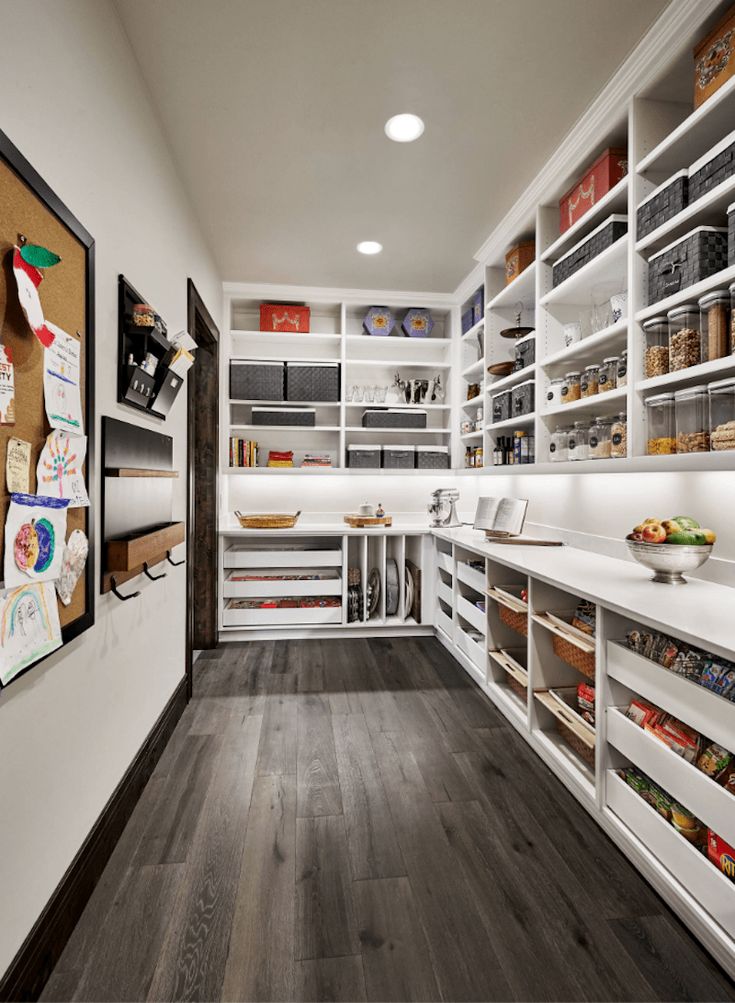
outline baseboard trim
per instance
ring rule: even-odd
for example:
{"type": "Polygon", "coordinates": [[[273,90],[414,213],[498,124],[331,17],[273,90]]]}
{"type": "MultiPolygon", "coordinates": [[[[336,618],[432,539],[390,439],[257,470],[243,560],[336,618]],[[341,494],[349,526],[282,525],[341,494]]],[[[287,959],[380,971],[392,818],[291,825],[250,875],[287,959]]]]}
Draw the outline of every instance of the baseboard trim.
{"type": "Polygon", "coordinates": [[[187,703],[186,682],[183,678],[98,818],[43,911],[0,982],[0,1001],[33,1001],[38,999],[107,863],[110,856],[187,703]]]}

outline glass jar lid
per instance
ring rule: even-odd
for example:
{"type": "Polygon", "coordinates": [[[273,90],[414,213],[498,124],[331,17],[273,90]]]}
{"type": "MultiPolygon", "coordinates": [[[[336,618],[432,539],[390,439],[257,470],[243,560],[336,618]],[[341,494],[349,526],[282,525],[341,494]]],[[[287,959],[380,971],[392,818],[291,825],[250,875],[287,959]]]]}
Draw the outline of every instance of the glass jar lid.
{"type": "Polygon", "coordinates": [[[566,374],[565,379],[570,379],[579,378],[582,374],[578,371],[571,371],[566,374]]]}
{"type": "Polygon", "coordinates": [[[584,371],[587,372],[597,372],[599,369],[599,364],[592,364],[587,366],[586,366],[584,371]]]}
{"type": "Polygon", "coordinates": [[[735,392],[735,377],[730,377],[709,384],[709,393],[721,393],[730,391],[735,392]]]}
{"type": "Polygon", "coordinates": [[[676,319],[689,313],[697,312],[699,304],[693,303],[688,304],[676,307],[668,311],[667,316],[668,320],[676,319]]]}
{"type": "Polygon", "coordinates": [[[607,365],[608,364],[616,363],[620,360],[618,356],[610,356],[612,357],[607,357],[603,359],[603,364],[607,365]]]}
{"type": "Polygon", "coordinates": [[[666,324],[668,319],[667,316],[662,315],[651,318],[643,323],[642,325],[644,332],[646,332],[652,329],[666,324]]]}
{"type": "Polygon", "coordinates": [[[724,289],[711,292],[701,297],[698,302],[700,309],[707,309],[717,303],[721,303],[729,305],[730,297],[730,292],[724,289]]]}
{"type": "Polygon", "coordinates": [[[676,401],[683,400],[692,397],[703,396],[707,396],[708,389],[706,385],[699,385],[697,386],[689,387],[675,392],[674,395],[676,401]]]}
{"type": "Polygon", "coordinates": [[[646,406],[657,406],[674,401],[675,396],[673,392],[666,392],[647,398],[644,402],[646,406]]]}

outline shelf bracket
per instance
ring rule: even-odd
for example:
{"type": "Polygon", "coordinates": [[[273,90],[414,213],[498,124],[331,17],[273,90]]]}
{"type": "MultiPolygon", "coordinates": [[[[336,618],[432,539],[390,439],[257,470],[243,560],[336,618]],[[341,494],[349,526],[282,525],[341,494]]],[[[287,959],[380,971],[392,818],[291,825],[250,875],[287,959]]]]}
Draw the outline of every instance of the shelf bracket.
{"type": "Polygon", "coordinates": [[[112,593],[121,601],[127,601],[140,596],[140,591],[135,591],[128,595],[124,595],[119,592],[117,588],[117,583],[115,577],[111,575],[110,581],[112,593]]]}
{"type": "Polygon", "coordinates": [[[156,575],[152,574],[150,570],[147,562],[143,562],[143,568],[144,574],[152,581],[157,581],[168,576],[166,572],[156,575]]]}
{"type": "Polygon", "coordinates": [[[167,551],[166,559],[172,566],[177,567],[184,565],[186,563],[185,560],[178,561],[174,561],[171,556],[171,550],[167,551]]]}

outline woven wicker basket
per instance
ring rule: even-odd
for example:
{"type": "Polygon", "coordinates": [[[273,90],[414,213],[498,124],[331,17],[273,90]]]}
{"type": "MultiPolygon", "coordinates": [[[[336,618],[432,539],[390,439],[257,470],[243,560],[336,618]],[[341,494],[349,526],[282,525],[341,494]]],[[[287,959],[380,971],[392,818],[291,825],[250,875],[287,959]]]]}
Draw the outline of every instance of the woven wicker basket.
{"type": "Polygon", "coordinates": [[[554,653],[562,660],[574,668],[583,675],[591,680],[595,680],[595,656],[594,652],[585,651],[570,641],[556,634],[552,634],[552,642],[554,653]]]}
{"type": "Polygon", "coordinates": [[[573,751],[583,759],[590,767],[594,768],[595,764],[595,749],[586,744],[574,731],[557,718],[555,722],[557,730],[561,738],[571,747],[573,751]]]}
{"type": "Polygon", "coordinates": [[[293,515],[283,514],[262,514],[244,515],[237,510],[235,514],[239,521],[242,528],[247,529],[285,529],[294,527],[301,513],[299,512],[293,515]]]}
{"type": "Polygon", "coordinates": [[[506,673],[506,681],[510,689],[525,703],[526,703],[528,696],[527,691],[527,687],[523,685],[517,680],[510,673],[506,673]]]}
{"type": "Polygon", "coordinates": [[[528,634],[528,617],[527,613],[513,610],[501,603],[497,603],[498,610],[501,621],[512,630],[525,636],[528,634]]]}

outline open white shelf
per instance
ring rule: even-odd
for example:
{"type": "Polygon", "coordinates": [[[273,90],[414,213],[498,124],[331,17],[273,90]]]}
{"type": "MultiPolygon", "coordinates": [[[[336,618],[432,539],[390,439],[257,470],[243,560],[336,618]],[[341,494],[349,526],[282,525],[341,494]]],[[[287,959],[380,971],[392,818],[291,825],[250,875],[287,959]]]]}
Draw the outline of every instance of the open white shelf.
{"type": "Polygon", "coordinates": [[[636,252],[646,252],[648,257],[698,226],[707,225],[725,226],[727,208],[735,201],[735,177],[734,175],[689,205],[681,212],[650,233],[638,240],[636,244],[636,252]]]}
{"type": "Polygon", "coordinates": [[[636,390],[646,392],[651,391],[671,389],[685,385],[716,380],[735,373],[735,354],[734,354],[662,375],[642,380],[636,382],[636,390]]]}
{"type": "Polygon", "coordinates": [[[541,417],[559,417],[569,415],[580,416],[618,413],[625,408],[627,389],[624,387],[597,394],[593,396],[558,406],[541,412],[541,417]]]}
{"type": "Polygon", "coordinates": [[[627,214],[628,202],[628,176],[626,175],[618,183],[596,202],[590,210],[550,244],[541,255],[541,260],[548,263],[552,263],[560,258],[575,245],[579,242],[608,216],[612,214],[627,214]]]}
{"type": "Polygon", "coordinates": [[[641,322],[651,317],[667,313],[667,311],[681,304],[688,303],[689,301],[696,302],[698,298],[711,290],[728,287],[735,279],[735,264],[726,268],[654,304],[645,307],[637,311],[635,315],[636,321],[641,322]]]}
{"type": "Polygon", "coordinates": [[[532,306],[535,300],[535,288],[536,262],[534,261],[509,284],[507,285],[488,302],[487,309],[493,310],[501,308],[515,308],[516,304],[520,302],[527,306],[532,306]]]}
{"type": "Polygon", "coordinates": [[[483,318],[472,326],[468,331],[461,335],[461,342],[467,342],[469,341],[477,345],[477,334],[485,328],[485,320],[483,318]]]}
{"type": "Polygon", "coordinates": [[[481,429],[467,433],[463,433],[460,437],[462,442],[468,443],[470,442],[479,441],[482,439],[483,433],[481,429]]]}
{"type": "Polygon", "coordinates": [[[500,378],[489,384],[486,389],[486,394],[492,396],[519,383],[531,378],[535,375],[536,367],[534,363],[504,377],[500,378]]]}
{"type": "Polygon", "coordinates": [[[535,412],[528,414],[519,416],[492,424],[488,424],[486,427],[488,431],[498,431],[518,427],[522,427],[533,424],[536,416],[535,412]]]}
{"type": "Polygon", "coordinates": [[[616,350],[620,347],[625,347],[627,341],[628,327],[628,319],[623,319],[541,359],[540,364],[544,369],[559,366],[575,368],[598,361],[609,351],[616,350]]]}
{"type": "Polygon", "coordinates": [[[627,254],[629,234],[625,234],[609,247],[547,293],[539,301],[541,306],[564,303],[577,304],[585,304],[589,303],[591,287],[601,283],[607,283],[612,287],[617,283],[620,289],[624,288],[627,268],[627,254]]]}
{"type": "Polygon", "coordinates": [[[325,426],[281,425],[233,424],[228,427],[233,430],[253,432],[258,432],[262,434],[271,432],[269,431],[306,433],[323,432],[328,432],[332,433],[340,431],[340,426],[325,426]]]}

